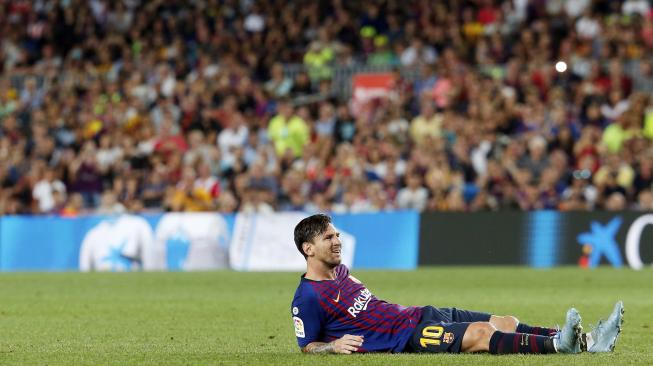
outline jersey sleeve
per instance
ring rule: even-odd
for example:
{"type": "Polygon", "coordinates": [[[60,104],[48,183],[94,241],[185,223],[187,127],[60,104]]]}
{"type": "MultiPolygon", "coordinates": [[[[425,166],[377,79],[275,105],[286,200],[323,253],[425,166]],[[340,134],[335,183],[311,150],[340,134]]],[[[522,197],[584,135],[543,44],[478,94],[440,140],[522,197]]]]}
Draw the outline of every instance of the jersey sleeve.
{"type": "Polygon", "coordinates": [[[316,294],[312,291],[303,291],[298,294],[293,301],[291,311],[295,333],[299,347],[302,348],[311,343],[323,341],[323,331],[326,317],[320,305],[316,294]]]}

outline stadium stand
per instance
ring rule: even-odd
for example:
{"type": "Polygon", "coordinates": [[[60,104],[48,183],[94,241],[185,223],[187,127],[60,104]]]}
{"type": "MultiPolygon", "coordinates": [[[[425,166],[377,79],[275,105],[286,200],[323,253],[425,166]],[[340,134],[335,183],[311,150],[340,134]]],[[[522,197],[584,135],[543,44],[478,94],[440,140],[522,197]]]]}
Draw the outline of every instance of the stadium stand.
{"type": "Polygon", "coordinates": [[[649,0],[382,1],[126,0],[0,0],[0,214],[62,214],[177,211],[264,212],[287,210],[362,212],[410,208],[427,211],[531,210],[540,209],[577,210],[653,210],[653,63],[653,14],[649,0]],[[365,72],[384,72],[392,77],[392,93],[357,107],[352,102],[352,77],[365,72]]]}

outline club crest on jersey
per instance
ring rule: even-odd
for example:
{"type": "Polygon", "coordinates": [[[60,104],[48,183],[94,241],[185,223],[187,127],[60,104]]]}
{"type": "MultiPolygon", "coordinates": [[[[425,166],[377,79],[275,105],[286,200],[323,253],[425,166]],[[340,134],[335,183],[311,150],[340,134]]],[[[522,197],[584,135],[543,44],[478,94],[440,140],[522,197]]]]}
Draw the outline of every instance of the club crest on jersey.
{"type": "Polygon", "coordinates": [[[372,296],[371,292],[367,289],[363,288],[359,296],[355,298],[352,306],[348,308],[348,313],[355,318],[362,310],[366,310],[370,300],[372,296]]]}
{"type": "Polygon", "coordinates": [[[454,338],[454,337],[453,333],[449,332],[445,332],[443,336],[443,339],[442,339],[444,343],[448,343],[448,344],[453,342],[454,338]]]}

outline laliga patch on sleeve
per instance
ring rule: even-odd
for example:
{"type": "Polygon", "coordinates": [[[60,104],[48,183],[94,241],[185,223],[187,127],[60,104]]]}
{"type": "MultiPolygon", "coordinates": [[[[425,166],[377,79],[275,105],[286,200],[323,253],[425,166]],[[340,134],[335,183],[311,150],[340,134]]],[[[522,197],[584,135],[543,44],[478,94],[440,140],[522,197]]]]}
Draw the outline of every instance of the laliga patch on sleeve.
{"type": "Polygon", "coordinates": [[[293,319],[296,337],[302,338],[306,337],[305,336],[303,321],[298,317],[294,316],[293,319]]]}

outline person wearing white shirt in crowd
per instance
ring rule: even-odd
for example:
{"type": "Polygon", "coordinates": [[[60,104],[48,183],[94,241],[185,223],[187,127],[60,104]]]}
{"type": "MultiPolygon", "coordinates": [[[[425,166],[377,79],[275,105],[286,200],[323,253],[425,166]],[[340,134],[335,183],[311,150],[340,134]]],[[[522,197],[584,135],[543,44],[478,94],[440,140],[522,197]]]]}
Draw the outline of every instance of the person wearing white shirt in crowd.
{"type": "Polygon", "coordinates": [[[199,130],[193,130],[188,133],[188,140],[189,148],[184,154],[183,161],[185,165],[190,165],[194,164],[199,161],[210,161],[212,157],[212,153],[211,146],[206,143],[204,133],[199,130]]]}
{"type": "Polygon", "coordinates": [[[571,18],[576,18],[583,14],[585,10],[589,8],[591,4],[591,0],[564,0],[564,9],[566,14],[571,18]]]}
{"type": "Polygon", "coordinates": [[[412,209],[419,211],[423,211],[428,199],[428,190],[422,186],[422,178],[417,174],[413,173],[408,175],[406,179],[407,186],[399,190],[397,197],[397,205],[399,208],[412,209]]]}
{"type": "Polygon", "coordinates": [[[244,23],[244,27],[247,31],[252,33],[261,32],[265,29],[265,18],[260,14],[260,10],[257,4],[253,4],[251,8],[250,12],[245,18],[244,23]]]}
{"type": "Polygon", "coordinates": [[[588,8],[584,13],[583,16],[578,19],[575,25],[575,28],[581,38],[587,40],[591,40],[596,38],[601,31],[601,26],[599,21],[596,16],[592,12],[592,10],[588,8]]]}
{"type": "Polygon", "coordinates": [[[419,65],[430,64],[428,65],[434,64],[437,59],[437,54],[436,50],[432,47],[424,44],[420,38],[416,37],[412,41],[411,45],[403,51],[400,57],[401,64],[406,67],[409,67],[419,65]]]}
{"type": "Polygon", "coordinates": [[[247,127],[243,118],[239,114],[230,119],[230,124],[220,132],[217,139],[217,143],[221,150],[223,161],[230,167],[236,159],[233,153],[233,148],[245,146],[249,133],[248,127],[247,127]]]}
{"type": "Polygon", "coordinates": [[[619,88],[614,88],[616,89],[611,90],[609,94],[608,99],[605,103],[601,105],[600,110],[603,116],[610,121],[614,121],[625,112],[629,109],[630,105],[629,100],[622,97],[623,94],[619,88]]]}
{"type": "Polygon", "coordinates": [[[40,212],[46,213],[55,208],[56,203],[54,197],[54,191],[58,192],[62,195],[66,195],[66,186],[57,178],[54,170],[50,168],[46,168],[42,177],[35,185],[32,191],[32,195],[35,200],[37,200],[40,212]]]}
{"type": "Polygon", "coordinates": [[[110,135],[104,134],[100,139],[100,145],[97,152],[97,161],[100,171],[105,172],[112,167],[114,163],[122,160],[123,155],[123,151],[120,145],[114,144],[110,135]]]}
{"type": "Polygon", "coordinates": [[[628,16],[636,14],[640,15],[644,17],[648,16],[650,9],[650,4],[648,0],[625,0],[622,5],[622,13],[628,16]]]}

